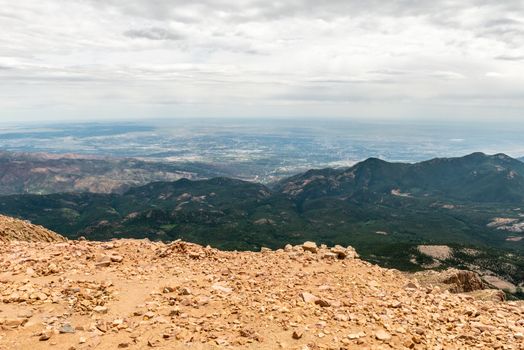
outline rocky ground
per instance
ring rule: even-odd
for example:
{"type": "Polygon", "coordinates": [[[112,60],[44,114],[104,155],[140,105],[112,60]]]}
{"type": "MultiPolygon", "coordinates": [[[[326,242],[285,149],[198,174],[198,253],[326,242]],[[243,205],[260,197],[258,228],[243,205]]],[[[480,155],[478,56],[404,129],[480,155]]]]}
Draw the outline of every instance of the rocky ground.
{"type": "Polygon", "coordinates": [[[2,215],[0,215],[0,242],[19,241],[48,242],[53,242],[66,241],[66,239],[60,235],[41,226],[32,224],[25,221],[2,215]]]}
{"type": "Polygon", "coordinates": [[[351,248],[328,248],[309,243],[276,251],[248,252],[225,252],[180,241],[168,244],[137,240],[119,240],[107,243],[83,241],[29,243],[25,242],[0,243],[0,349],[148,349],[209,349],[218,348],[251,349],[478,349],[524,349],[524,305],[518,302],[482,301],[469,294],[453,294],[442,285],[426,283],[395,270],[387,270],[358,259],[351,248]]]}

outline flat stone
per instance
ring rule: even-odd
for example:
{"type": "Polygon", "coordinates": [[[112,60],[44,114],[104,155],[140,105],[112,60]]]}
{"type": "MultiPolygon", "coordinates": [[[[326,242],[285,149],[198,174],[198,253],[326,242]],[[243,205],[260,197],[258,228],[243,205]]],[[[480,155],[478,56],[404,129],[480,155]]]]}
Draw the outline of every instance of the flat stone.
{"type": "Polygon", "coordinates": [[[49,340],[52,336],[53,335],[52,331],[48,330],[42,332],[39,337],[39,341],[45,341],[49,340]]]}
{"type": "Polygon", "coordinates": [[[11,318],[5,319],[3,324],[8,327],[18,327],[23,325],[29,320],[26,318],[18,317],[20,318],[11,318]]]}
{"type": "Polygon", "coordinates": [[[93,311],[96,313],[102,314],[106,314],[108,312],[108,308],[104,306],[97,306],[93,308],[93,311]]]}
{"type": "Polygon", "coordinates": [[[59,332],[60,333],[64,334],[65,333],[75,333],[75,329],[69,324],[65,324],[60,327],[59,332]]]}
{"type": "Polygon", "coordinates": [[[387,341],[391,339],[392,337],[389,333],[383,330],[380,330],[375,333],[376,340],[377,339],[383,341],[387,341]]]}
{"type": "Polygon", "coordinates": [[[316,303],[319,299],[319,298],[312,294],[308,292],[301,292],[300,295],[303,301],[307,303],[316,303]]]}
{"type": "Polygon", "coordinates": [[[33,311],[31,310],[22,310],[24,311],[20,311],[17,315],[18,318],[27,318],[27,319],[32,317],[33,315],[33,311]]]}
{"type": "Polygon", "coordinates": [[[221,292],[224,293],[228,294],[232,292],[232,289],[228,287],[223,286],[219,284],[216,284],[212,285],[212,287],[213,289],[221,292]]]}
{"type": "Polygon", "coordinates": [[[366,336],[366,333],[362,331],[357,332],[351,333],[347,335],[347,338],[352,339],[358,339],[366,336]]]}
{"type": "Polygon", "coordinates": [[[112,255],[110,258],[111,261],[113,262],[120,263],[122,262],[124,258],[122,256],[118,255],[112,255]]]}

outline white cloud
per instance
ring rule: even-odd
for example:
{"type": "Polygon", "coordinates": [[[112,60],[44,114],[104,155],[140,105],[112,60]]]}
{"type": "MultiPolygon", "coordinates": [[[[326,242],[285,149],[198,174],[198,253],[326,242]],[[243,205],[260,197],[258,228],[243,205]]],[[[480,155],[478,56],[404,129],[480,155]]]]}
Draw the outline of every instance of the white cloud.
{"type": "Polygon", "coordinates": [[[201,116],[315,116],[421,118],[499,117],[518,118],[524,110],[524,72],[521,68],[524,43],[524,4],[520,1],[469,0],[459,1],[438,0],[421,2],[413,0],[379,1],[334,0],[327,2],[312,0],[263,1],[259,0],[234,1],[212,0],[194,2],[169,0],[60,0],[15,2],[0,0],[0,120],[11,118],[35,118],[201,116]]]}
{"type": "Polygon", "coordinates": [[[497,72],[487,72],[485,75],[486,77],[491,78],[503,78],[504,76],[504,75],[497,72]]]}

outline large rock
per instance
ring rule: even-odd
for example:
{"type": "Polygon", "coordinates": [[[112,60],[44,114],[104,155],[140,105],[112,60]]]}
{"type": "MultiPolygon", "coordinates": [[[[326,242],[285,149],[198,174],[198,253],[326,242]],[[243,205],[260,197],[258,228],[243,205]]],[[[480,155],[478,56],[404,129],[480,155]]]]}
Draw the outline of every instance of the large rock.
{"type": "Polygon", "coordinates": [[[359,256],[355,249],[353,247],[349,246],[345,248],[339,245],[336,245],[329,250],[333,253],[336,254],[339,259],[343,259],[350,258],[348,259],[354,258],[358,258],[359,256]]]}
{"type": "Polygon", "coordinates": [[[415,277],[419,280],[422,285],[436,285],[453,293],[462,293],[485,289],[485,286],[478,274],[472,271],[453,269],[449,269],[441,272],[433,271],[424,271],[415,273],[415,277]]]}
{"type": "Polygon", "coordinates": [[[442,273],[442,282],[446,284],[451,285],[450,292],[458,293],[465,292],[470,292],[478,290],[481,290],[485,288],[484,284],[478,274],[472,271],[452,269],[448,269],[442,273]]]}

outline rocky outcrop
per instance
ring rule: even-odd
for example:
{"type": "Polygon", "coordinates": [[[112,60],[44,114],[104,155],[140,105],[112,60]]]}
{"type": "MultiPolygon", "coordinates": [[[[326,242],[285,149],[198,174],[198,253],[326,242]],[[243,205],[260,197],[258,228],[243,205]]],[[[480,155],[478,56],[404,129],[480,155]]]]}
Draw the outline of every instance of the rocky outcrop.
{"type": "Polygon", "coordinates": [[[415,273],[415,277],[424,285],[435,285],[440,287],[453,293],[460,293],[471,292],[485,289],[486,287],[478,274],[472,271],[453,269],[449,269],[444,271],[424,271],[415,273]]]}
{"type": "Polygon", "coordinates": [[[39,242],[62,242],[66,240],[64,237],[39,225],[34,225],[22,220],[0,215],[0,242],[18,241],[39,242]]]}

